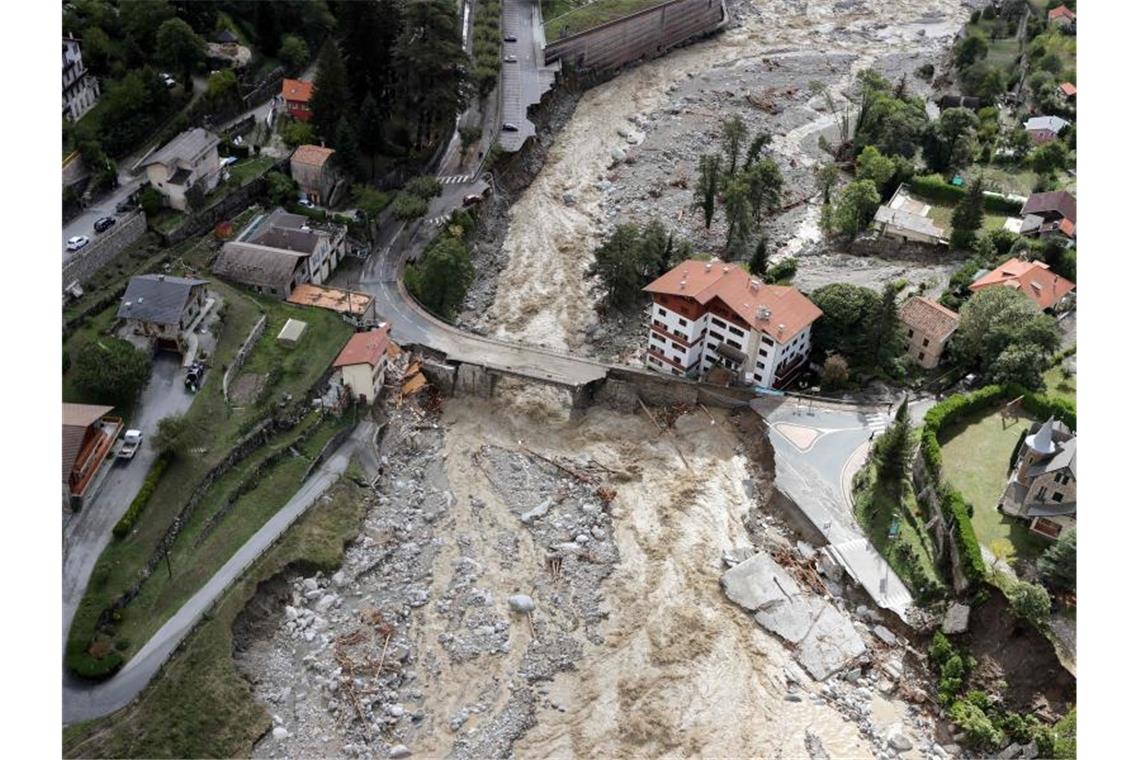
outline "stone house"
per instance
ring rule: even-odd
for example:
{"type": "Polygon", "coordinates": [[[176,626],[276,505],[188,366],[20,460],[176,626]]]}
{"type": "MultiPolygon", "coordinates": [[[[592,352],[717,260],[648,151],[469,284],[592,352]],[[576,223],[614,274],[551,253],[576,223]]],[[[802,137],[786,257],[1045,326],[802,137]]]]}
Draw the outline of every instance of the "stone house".
{"type": "Polygon", "coordinates": [[[130,281],[117,313],[118,318],[125,321],[134,332],[153,341],[158,348],[165,348],[183,352],[186,348],[185,332],[192,328],[202,313],[207,301],[207,289],[208,281],[156,274],[149,274],[133,277],[130,281]]]}
{"type": "Polygon", "coordinates": [[[290,170],[292,178],[297,182],[303,194],[315,204],[322,205],[327,203],[337,180],[332,160],[335,150],[315,145],[302,145],[295,150],[290,160],[290,170]]]}
{"type": "Polygon", "coordinates": [[[1059,135],[1071,123],[1060,117],[1051,115],[1033,117],[1029,118],[1023,125],[1033,143],[1038,145],[1050,142],[1056,139],[1059,135]]]}
{"type": "Polygon", "coordinates": [[[1027,521],[1032,532],[1054,539],[1076,528],[1076,436],[1062,423],[1051,418],[1043,423],[1034,423],[1019,450],[1017,460],[997,509],[1007,515],[1027,521]]]}
{"type": "Polygon", "coordinates": [[[218,150],[219,139],[215,134],[197,126],[180,134],[143,162],[150,185],[162,193],[170,207],[184,212],[189,208],[187,193],[195,187],[204,195],[212,191],[218,184],[221,174],[218,150]]]}
{"type": "Polygon", "coordinates": [[[303,283],[322,284],[332,273],[345,256],[347,228],[342,225],[319,225],[305,217],[278,209],[270,214],[258,217],[236,239],[224,245],[213,266],[213,271],[220,276],[282,299],[288,298],[296,286],[303,283]]]}
{"type": "Polygon", "coordinates": [[[920,296],[913,296],[899,310],[899,319],[907,332],[907,352],[923,369],[934,369],[939,363],[943,352],[950,338],[959,325],[959,317],[957,313],[928,298],[920,296]]]}

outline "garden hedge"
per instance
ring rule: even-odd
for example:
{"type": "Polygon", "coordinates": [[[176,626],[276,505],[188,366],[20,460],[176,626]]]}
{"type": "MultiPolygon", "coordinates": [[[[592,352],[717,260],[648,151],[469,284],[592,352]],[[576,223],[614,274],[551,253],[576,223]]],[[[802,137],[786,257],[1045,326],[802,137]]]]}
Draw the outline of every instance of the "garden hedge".
{"type": "Polygon", "coordinates": [[[978,411],[994,406],[1002,400],[1022,397],[1021,407],[1033,416],[1042,419],[1054,417],[1076,431],[1076,413],[1072,403],[1014,386],[988,385],[970,394],[957,394],[940,402],[926,412],[920,440],[920,453],[927,468],[938,487],[944,518],[950,528],[961,559],[963,572],[972,583],[985,578],[986,568],[970,518],[972,509],[960,492],[949,484],[942,481],[942,456],[939,435],[953,423],[978,411]]]}
{"type": "MultiPolygon", "coordinates": [[[[914,194],[930,200],[956,204],[966,195],[966,188],[948,184],[939,174],[915,176],[908,184],[914,194]]],[[[984,195],[984,210],[997,214],[1020,215],[1022,203],[999,196],[984,195]]]]}
{"type": "Polygon", "coordinates": [[[123,516],[114,527],[112,532],[115,538],[121,539],[129,535],[142,511],[157,486],[159,480],[169,464],[170,458],[168,454],[162,454],[156,461],[147,475],[141,488],[123,516]]]}

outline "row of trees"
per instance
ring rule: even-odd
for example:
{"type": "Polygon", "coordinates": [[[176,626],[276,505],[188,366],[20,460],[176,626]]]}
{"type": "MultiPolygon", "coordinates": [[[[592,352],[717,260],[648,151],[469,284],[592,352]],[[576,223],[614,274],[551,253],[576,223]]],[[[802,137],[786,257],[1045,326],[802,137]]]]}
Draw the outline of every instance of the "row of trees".
{"type": "Polygon", "coordinates": [[[763,153],[771,141],[771,134],[760,131],[749,142],[747,128],[740,116],[735,115],[721,122],[720,153],[703,154],[699,159],[697,180],[694,189],[694,207],[702,211],[706,230],[710,229],[716,213],[718,198],[722,199],[727,229],[725,255],[728,260],[743,260],[764,243],[763,238],[756,240],[756,233],[763,214],[780,207],[784,184],[783,176],[776,162],[763,153]]]}
{"type": "Polygon", "coordinates": [[[656,219],[642,229],[634,224],[625,224],[617,227],[594,253],[594,260],[587,271],[587,276],[600,278],[598,288],[603,292],[603,303],[614,308],[625,308],[639,300],[642,287],[692,255],[691,246],[687,240],[678,240],[656,219]]]}

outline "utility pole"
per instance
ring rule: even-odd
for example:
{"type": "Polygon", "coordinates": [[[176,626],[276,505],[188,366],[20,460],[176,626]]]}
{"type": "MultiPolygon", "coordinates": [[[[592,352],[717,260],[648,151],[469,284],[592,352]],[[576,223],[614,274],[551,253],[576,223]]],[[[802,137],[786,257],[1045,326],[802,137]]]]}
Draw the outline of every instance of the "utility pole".
{"type": "Polygon", "coordinates": [[[164,555],[168,572],[168,578],[172,579],[172,571],[169,556],[169,549],[168,545],[164,541],[163,547],[164,551],[164,555]]]}

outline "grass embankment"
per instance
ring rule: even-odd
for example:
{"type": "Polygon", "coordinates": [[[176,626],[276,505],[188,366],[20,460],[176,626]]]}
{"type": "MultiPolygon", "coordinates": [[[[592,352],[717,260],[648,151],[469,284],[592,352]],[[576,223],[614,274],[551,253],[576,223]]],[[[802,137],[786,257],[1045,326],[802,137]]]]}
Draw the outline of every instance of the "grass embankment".
{"type": "Polygon", "coordinates": [[[888,483],[879,479],[874,463],[870,463],[855,476],[853,487],[856,517],[865,535],[920,602],[946,588],[933,560],[934,552],[929,535],[923,526],[923,518],[908,477],[902,484],[888,483]],[[894,539],[890,538],[890,526],[897,516],[899,523],[899,533],[894,539]]]}
{"type": "Polygon", "coordinates": [[[665,2],[667,0],[597,0],[557,16],[546,12],[544,6],[544,19],[547,19],[544,28],[545,37],[548,44],[564,37],[569,36],[665,2]]]}
{"type": "MultiPolygon", "coordinates": [[[[164,474],[132,534],[110,544],[97,561],[86,592],[76,612],[69,637],[68,652],[81,653],[95,641],[97,654],[114,644],[127,660],[203,581],[208,578],[294,493],[309,459],[285,457],[230,509],[208,536],[202,538],[205,523],[272,451],[291,445],[314,419],[307,418],[291,431],[280,434],[212,486],[170,552],[172,577],[160,566],[143,585],[139,596],[122,610],[113,633],[96,633],[98,615],[137,580],[138,574],[205,474],[222,460],[236,442],[271,411],[277,401],[288,395],[295,400],[303,397],[329,365],[351,333],[351,328],[332,312],[254,298],[216,281],[211,287],[223,297],[225,318],[211,369],[187,416],[196,438],[194,451],[176,459],[164,474]],[[269,313],[268,325],[242,370],[265,375],[265,385],[258,398],[244,407],[228,406],[220,393],[223,367],[231,361],[263,310],[269,313]],[[304,320],[309,326],[297,347],[289,351],[276,342],[277,333],[290,316],[304,320]]],[[[333,433],[334,423],[325,422],[301,452],[310,458],[333,433]]]]}
{"type": "MultiPolygon", "coordinates": [[[[955,206],[951,204],[942,204],[926,201],[930,206],[929,218],[937,225],[945,230],[948,236],[953,227],[952,218],[955,206]]],[[[1002,228],[1008,215],[997,214],[988,211],[984,213],[983,232],[1002,228]]]]}
{"type": "Polygon", "coordinates": [[[1011,559],[1036,557],[1050,543],[1048,539],[1032,534],[1024,521],[1004,515],[995,508],[1007,484],[1010,458],[1023,430],[1028,429],[1029,421],[1022,418],[1004,423],[998,410],[972,417],[946,431],[942,445],[944,476],[965,498],[973,507],[971,522],[981,546],[988,549],[1001,539],[1009,540],[1015,549],[1011,559]]]}
{"type": "Polygon", "coordinates": [[[1044,379],[1046,386],[1047,395],[1065,400],[1074,405],[1076,404],[1076,379],[1075,375],[1066,378],[1062,365],[1058,364],[1047,371],[1044,375],[1044,379]]]}
{"type": "Polygon", "coordinates": [[[364,491],[343,477],[327,494],[332,498],[319,500],[282,538],[218,599],[216,605],[134,703],[109,716],[63,729],[63,753],[65,757],[247,757],[253,742],[271,726],[270,716],[254,698],[250,684],[238,672],[233,661],[233,624],[261,582],[291,567],[330,572],[341,564],[344,545],[356,536],[364,511],[364,491]]]}

